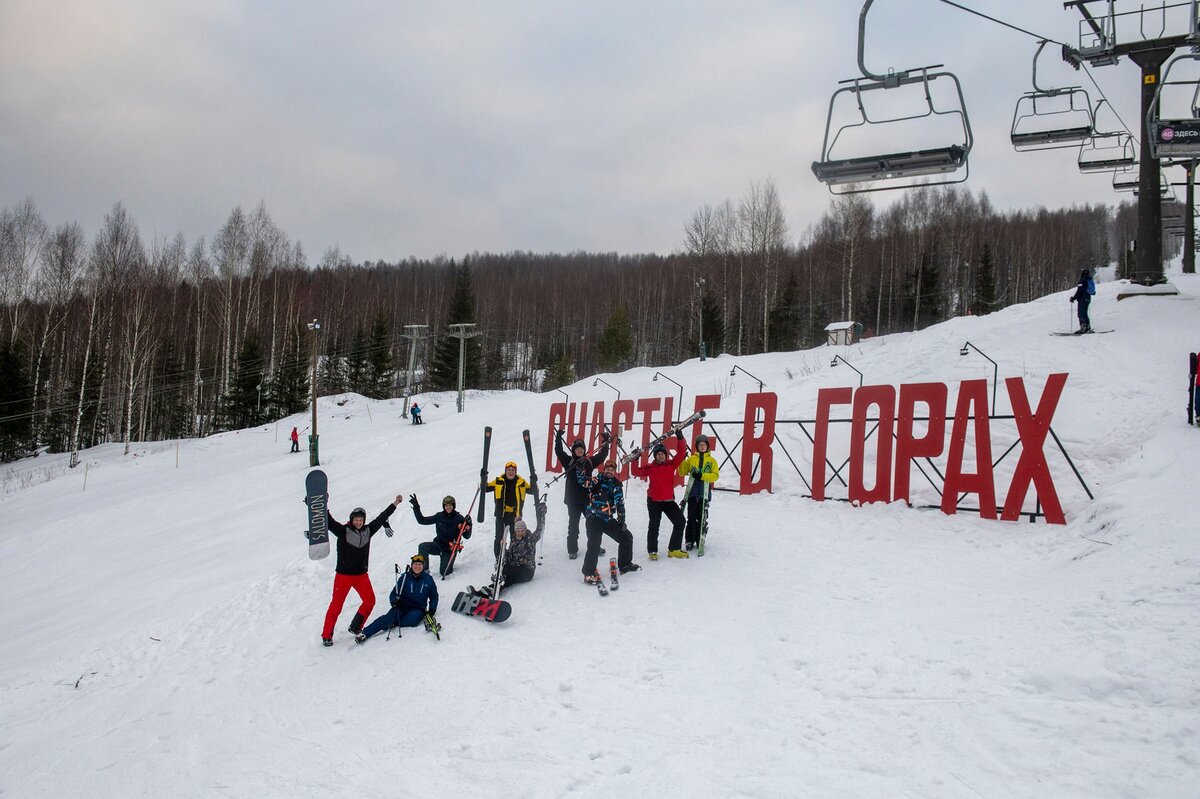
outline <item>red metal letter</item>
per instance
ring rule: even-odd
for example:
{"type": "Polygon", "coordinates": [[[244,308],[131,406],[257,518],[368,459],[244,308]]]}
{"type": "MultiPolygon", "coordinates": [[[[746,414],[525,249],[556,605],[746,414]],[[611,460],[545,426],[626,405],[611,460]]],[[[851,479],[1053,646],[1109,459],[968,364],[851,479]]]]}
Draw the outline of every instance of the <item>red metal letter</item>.
{"type": "Polygon", "coordinates": [[[544,471],[552,473],[562,472],[562,468],[557,459],[554,452],[554,443],[557,429],[563,426],[566,413],[566,405],[563,401],[551,404],[549,416],[549,425],[546,448],[546,465],[544,471]]]}
{"type": "Polygon", "coordinates": [[[771,446],[775,436],[775,423],[777,412],[777,396],[774,392],[749,393],[746,398],[740,472],[741,479],[739,490],[740,494],[750,494],[765,491],[770,492],[772,487],[773,452],[771,446]],[[763,411],[762,430],[761,436],[756,434],[757,413],[763,411]],[[754,465],[755,455],[758,459],[758,473],[756,478],[754,465]]]}
{"type": "Polygon", "coordinates": [[[852,401],[853,389],[846,387],[840,388],[825,388],[818,391],[817,413],[813,452],[812,477],[812,498],[819,501],[825,499],[825,473],[828,431],[830,410],[833,405],[848,404],[852,401]]]}
{"type": "Polygon", "coordinates": [[[849,500],[864,503],[881,501],[888,502],[891,496],[893,436],[896,395],[895,389],[889,385],[861,387],[854,395],[850,450],[850,466],[848,486],[849,500]],[[869,491],[865,490],[864,481],[867,411],[873,405],[879,408],[879,422],[876,430],[877,444],[874,487],[869,491]]]}
{"type": "Polygon", "coordinates": [[[1036,494],[1042,503],[1047,523],[1067,524],[1044,453],[1044,443],[1055,411],[1067,379],[1067,373],[1050,374],[1041,396],[1036,414],[1031,412],[1022,378],[1006,378],[1006,385],[1014,415],[1022,450],[1006,498],[1001,518],[1010,521],[1018,520],[1030,483],[1035,484],[1036,494]]]}
{"type": "Polygon", "coordinates": [[[976,493],[979,498],[981,518],[996,519],[995,488],[991,460],[990,430],[987,406],[987,380],[961,381],[944,482],[941,507],[945,514],[955,514],[959,493],[976,493]],[[976,472],[972,474],[962,472],[968,426],[971,415],[974,419],[976,472]]]}
{"type": "Polygon", "coordinates": [[[946,385],[941,383],[902,384],[899,394],[899,400],[893,498],[910,502],[910,482],[911,462],[918,457],[935,457],[941,454],[944,448],[945,420],[948,392],[946,385]],[[913,438],[915,407],[918,402],[927,405],[929,419],[926,434],[920,438],[913,438]]]}

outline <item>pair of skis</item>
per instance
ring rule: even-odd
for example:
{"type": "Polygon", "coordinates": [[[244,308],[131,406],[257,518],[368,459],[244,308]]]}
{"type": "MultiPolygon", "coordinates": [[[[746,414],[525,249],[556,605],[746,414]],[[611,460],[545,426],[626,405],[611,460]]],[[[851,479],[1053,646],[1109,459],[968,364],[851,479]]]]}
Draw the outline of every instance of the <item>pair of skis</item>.
{"type": "Polygon", "coordinates": [[[610,575],[610,582],[607,588],[600,577],[598,571],[594,573],[596,578],[595,584],[598,590],[599,596],[607,596],[611,590],[619,590],[618,569],[616,559],[610,559],[609,569],[610,575]]]}
{"type": "MultiPolygon", "coordinates": [[[[701,499],[700,533],[696,548],[698,557],[703,557],[705,553],[705,543],[708,530],[708,510],[711,493],[711,486],[703,486],[703,495],[701,499]]],[[[680,510],[686,510],[687,503],[697,479],[695,476],[690,476],[685,490],[684,497],[680,504],[680,510]]]]}
{"type": "Polygon", "coordinates": [[[623,453],[619,461],[619,465],[623,466],[640,457],[643,451],[652,449],[685,428],[691,426],[705,417],[705,411],[699,410],[673,427],[640,447],[635,447],[631,451],[623,453]]]}

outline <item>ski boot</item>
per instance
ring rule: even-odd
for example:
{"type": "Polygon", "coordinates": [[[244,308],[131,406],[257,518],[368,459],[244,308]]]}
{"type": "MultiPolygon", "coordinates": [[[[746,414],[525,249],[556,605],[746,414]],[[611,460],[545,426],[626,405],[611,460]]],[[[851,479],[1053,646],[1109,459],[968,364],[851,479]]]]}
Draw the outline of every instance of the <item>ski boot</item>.
{"type": "Polygon", "coordinates": [[[332,638],[322,638],[323,646],[327,647],[331,647],[333,643],[332,638]]]}
{"type": "Polygon", "coordinates": [[[621,566],[618,570],[620,574],[624,574],[630,572],[641,570],[640,565],[631,562],[631,563],[621,566]]]}
{"type": "Polygon", "coordinates": [[[653,552],[649,553],[649,560],[653,561],[657,561],[658,559],[658,553],[656,552],[653,552]]]}
{"type": "Polygon", "coordinates": [[[348,631],[353,635],[357,635],[362,631],[362,627],[365,620],[360,614],[355,614],[349,626],[348,631]]]}
{"type": "Polygon", "coordinates": [[[668,558],[674,558],[685,559],[690,557],[687,551],[679,550],[672,550],[668,552],[668,558]]]}

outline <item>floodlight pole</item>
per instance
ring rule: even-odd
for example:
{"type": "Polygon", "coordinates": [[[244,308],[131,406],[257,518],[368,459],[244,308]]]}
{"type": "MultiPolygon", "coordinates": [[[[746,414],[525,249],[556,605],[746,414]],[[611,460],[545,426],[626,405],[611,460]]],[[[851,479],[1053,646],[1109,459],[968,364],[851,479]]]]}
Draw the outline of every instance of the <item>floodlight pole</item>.
{"type": "Polygon", "coordinates": [[[1197,161],[1191,161],[1185,164],[1186,176],[1185,230],[1185,236],[1183,260],[1183,272],[1189,274],[1195,274],[1195,215],[1194,211],[1195,195],[1195,170],[1197,166],[1197,161]]]}
{"type": "Polygon", "coordinates": [[[448,335],[459,339],[458,393],[457,398],[457,412],[461,414],[464,410],[464,384],[465,362],[465,343],[466,339],[475,337],[481,334],[473,331],[467,332],[469,328],[474,328],[476,323],[459,323],[448,326],[452,329],[448,335]]]}
{"type": "Polygon", "coordinates": [[[424,339],[425,335],[423,331],[427,328],[427,325],[405,325],[405,330],[410,332],[402,333],[401,337],[410,341],[410,350],[406,380],[402,414],[402,418],[408,418],[408,412],[415,368],[415,354],[418,342],[424,339]]]}
{"type": "Polygon", "coordinates": [[[311,420],[309,440],[310,467],[319,467],[319,448],[317,408],[317,337],[321,329],[321,325],[317,319],[313,319],[307,326],[311,334],[311,393],[312,397],[311,420]]]}

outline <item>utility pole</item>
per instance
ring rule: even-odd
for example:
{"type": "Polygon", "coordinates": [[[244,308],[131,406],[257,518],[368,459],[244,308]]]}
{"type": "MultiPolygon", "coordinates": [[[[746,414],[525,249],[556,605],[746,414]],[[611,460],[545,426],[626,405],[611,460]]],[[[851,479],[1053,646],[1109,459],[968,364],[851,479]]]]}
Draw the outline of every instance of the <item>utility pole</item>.
{"type": "Polygon", "coordinates": [[[316,318],[306,325],[311,333],[311,394],[312,398],[311,419],[311,431],[309,437],[310,461],[310,468],[319,466],[319,456],[317,422],[317,335],[321,329],[321,325],[316,318]]]}
{"type": "Polygon", "coordinates": [[[1197,165],[1197,161],[1190,161],[1185,165],[1186,175],[1186,198],[1184,211],[1185,215],[1185,236],[1183,258],[1183,273],[1190,274],[1195,274],[1195,227],[1194,223],[1195,183],[1195,172],[1197,165]]]}
{"type": "Polygon", "coordinates": [[[405,387],[402,418],[408,418],[408,410],[411,397],[417,344],[426,337],[424,331],[429,326],[425,325],[405,325],[405,330],[410,332],[401,333],[401,338],[410,340],[410,350],[405,387]]]}
{"type": "Polygon", "coordinates": [[[475,323],[460,323],[450,325],[451,330],[448,335],[459,339],[458,393],[457,398],[457,412],[461,414],[464,410],[464,382],[465,360],[465,341],[469,338],[473,338],[481,334],[473,331],[468,332],[468,328],[475,328],[475,323]]]}
{"type": "Polygon", "coordinates": [[[703,303],[704,295],[705,277],[698,277],[696,284],[700,294],[699,307],[699,358],[701,362],[706,361],[706,349],[703,331],[703,319],[704,307],[703,303]]]}

